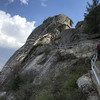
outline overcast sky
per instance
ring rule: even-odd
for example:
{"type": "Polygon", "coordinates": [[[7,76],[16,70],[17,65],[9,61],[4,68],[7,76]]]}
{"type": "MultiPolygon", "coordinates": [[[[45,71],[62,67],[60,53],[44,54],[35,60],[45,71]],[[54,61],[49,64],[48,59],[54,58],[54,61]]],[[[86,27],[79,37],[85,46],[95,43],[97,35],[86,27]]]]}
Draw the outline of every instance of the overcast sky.
{"type": "Polygon", "coordinates": [[[75,27],[75,24],[79,21],[83,20],[84,18],[84,14],[86,10],[87,1],[91,3],[92,0],[0,0],[0,70],[2,67],[11,55],[20,47],[24,44],[27,38],[32,31],[33,30],[38,26],[47,18],[51,16],[54,16],[60,14],[64,14],[68,16],[72,19],[74,23],[73,27],[75,27]]]}

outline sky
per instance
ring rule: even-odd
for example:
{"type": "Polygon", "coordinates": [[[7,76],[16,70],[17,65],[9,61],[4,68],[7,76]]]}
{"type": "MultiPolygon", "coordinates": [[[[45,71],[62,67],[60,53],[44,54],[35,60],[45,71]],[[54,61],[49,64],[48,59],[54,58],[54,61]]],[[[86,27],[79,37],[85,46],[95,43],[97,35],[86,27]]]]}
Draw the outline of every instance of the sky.
{"type": "Polygon", "coordinates": [[[23,45],[30,34],[35,28],[41,24],[42,24],[43,21],[49,17],[51,17],[60,14],[64,14],[71,18],[72,19],[74,23],[73,28],[74,28],[77,22],[80,21],[84,20],[84,14],[86,11],[87,2],[92,3],[92,0],[0,0],[0,71],[4,65],[14,52],[23,45]]]}

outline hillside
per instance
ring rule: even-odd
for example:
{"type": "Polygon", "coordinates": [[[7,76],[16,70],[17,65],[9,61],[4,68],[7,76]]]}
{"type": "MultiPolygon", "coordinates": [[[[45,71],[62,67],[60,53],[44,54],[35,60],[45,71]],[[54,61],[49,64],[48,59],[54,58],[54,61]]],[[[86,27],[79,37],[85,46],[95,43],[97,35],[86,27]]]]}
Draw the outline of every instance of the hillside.
{"type": "Polygon", "coordinates": [[[62,14],[52,17],[50,17],[47,19],[38,27],[32,32],[26,41],[26,42],[20,49],[16,51],[4,66],[0,75],[0,94],[1,100],[98,100],[98,95],[97,91],[90,78],[87,73],[91,70],[91,66],[90,61],[94,53],[95,53],[97,42],[100,36],[98,33],[94,35],[94,34],[91,35],[84,33],[85,21],[79,22],[76,26],[76,28],[72,28],[73,22],[68,16],[62,14]],[[77,80],[82,76],[83,74],[83,80],[88,79],[90,85],[88,86],[83,86],[83,88],[86,87],[82,90],[78,88],[79,84],[77,80]],[[93,95],[96,99],[93,99],[93,95]]]}

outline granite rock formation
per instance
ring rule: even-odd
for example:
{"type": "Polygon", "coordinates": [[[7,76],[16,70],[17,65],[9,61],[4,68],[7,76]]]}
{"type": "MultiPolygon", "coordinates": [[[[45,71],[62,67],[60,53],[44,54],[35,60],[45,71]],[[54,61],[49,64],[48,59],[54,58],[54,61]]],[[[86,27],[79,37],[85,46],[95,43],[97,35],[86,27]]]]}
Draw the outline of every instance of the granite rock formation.
{"type": "MultiPolygon", "coordinates": [[[[26,73],[31,76],[33,76],[31,78],[32,84],[36,85],[40,85],[48,81],[48,87],[51,86],[50,88],[52,91],[52,83],[54,86],[54,84],[59,78],[61,82],[62,83],[58,83],[59,87],[61,86],[59,85],[66,81],[68,77],[67,74],[72,72],[73,73],[72,69],[69,71],[65,70],[66,72],[67,73],[63,73],[64,77],[60,79],[60,73],[62,73],[60,71],[64,69],[70,68],[70,66],[76,66],[78,62],[79,62],[81,58],[83,59],[93,57],[91,56],[95,53],[96,43],[97,45],[97,40],[91,40],[96,37],[95,36],[90,37],[89,35],[84,33],[83,29],[84,24],[82,27],[83,22],[80,22],[79,25],[76,26],[76,28],[72,28],[72,24],[73,24],[72,20],[68,17],[65,15],[61,14],[53,17],[50,17],[43,22],[43,24],[36,28],[30,35],[26,41],[26,43],[18,50],[17,50],[4,66],[0,75],[0,87],[1,95],[6,92],[8,99],[12,97],[12,100],[14,100],[12,95],[12,92],[9,93],[8,90],[13,79],[18,75],[22,75],[26,73]],[[50,82],[47,80],[53,80],[51,81],[50,82]],[[53,39],[52,37],[53,35],[53,39]]],[[[83,62],[90,66],[88,62],[87,64],[87,59],[86,62],[83,62]]],[[[75,72],[78,72],[73,68],[75,67],[71,67],[76,71],[75,72]]]]}

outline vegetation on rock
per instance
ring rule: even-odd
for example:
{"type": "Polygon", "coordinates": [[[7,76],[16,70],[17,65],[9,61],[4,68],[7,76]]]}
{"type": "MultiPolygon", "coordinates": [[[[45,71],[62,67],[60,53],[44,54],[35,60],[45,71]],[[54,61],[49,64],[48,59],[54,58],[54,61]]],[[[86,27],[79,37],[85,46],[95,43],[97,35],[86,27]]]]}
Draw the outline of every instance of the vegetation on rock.
{"type": "Polygon", "coordinates": [[[86,7],[87,9],[87,13],[85,13],[85,17],[87,15],[100,4],[99,3],[100,0],[92,0],[92,4],[91,4],[87,2],[88,6],[86,7]]]}
{"type": "Polygon", "coordinates": [[[90,7],[87,7],[87,13],[85,13],[85,19],[87,23],[87,27],[85,28],[85,32],[88,33],[96,33],[100,32],[100,9],[99,0],[93,0],[93,4],[91,6],[88,2],[88,6],[90,7]]]}
{"type": "MultiPolygon", "coordinates": [[[[55,77],[51,77],[48,79],[43,81],[40,85],[36,85],[31,82],[34,81],[30,79],[35,76],[32,76],[32,74],[20,75],[20,79],[21,78],[23,82],[15,93],[15,96],[16,100],[34,100],[32,99],[37,100],[86,100],[87,95],[82,93],[78,88],[76,82],[79,77],[83,74],[87,73],[90,68],[87,63],[88,59],[86,58],[79,58],[77,62],[72,65],[73,66],[66,67],[60,70],[59,71],[58,75],[55,77]]],[[[78,58],[73,58],[73,60],[76,59],[78,58]]],[[[60,61],[62,62],[66,61],[65,59],[64,61],[60,61]]],[[[15,81],[18,79],[13,80],[15,81]]],[[[18,85],[17,85],[18,87],[20,86],[18,85]]],[[[67,57],[66,59],[68,60],[67,57]]]]}
{"type": "Polygon", "coordinates": [[[21,82],[22,82],[20,77],[18,75],[13,81],[12,85],[12,89],[16,91],[17,90],[18,90],[21,84],[21,82]]]}

